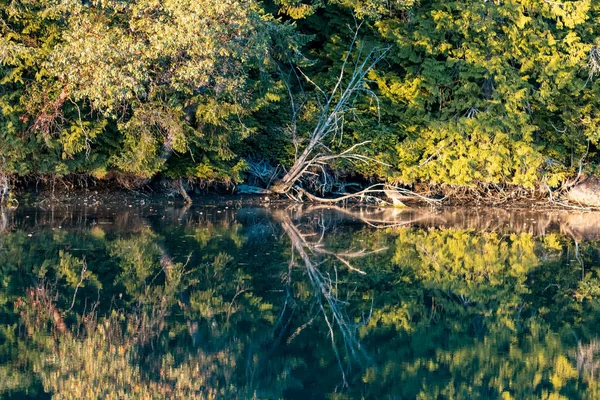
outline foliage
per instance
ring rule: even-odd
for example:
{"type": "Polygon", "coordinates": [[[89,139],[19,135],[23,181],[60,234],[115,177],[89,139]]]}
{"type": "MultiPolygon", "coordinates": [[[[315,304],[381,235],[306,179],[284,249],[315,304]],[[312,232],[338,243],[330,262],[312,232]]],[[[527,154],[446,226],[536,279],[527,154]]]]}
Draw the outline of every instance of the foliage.
{"type": "Polygon", "coordinates": [[[598,6],[593,2],[507,1],[500,5],[493,2],[460,3],[433,2],[416,7],[414,18],[404,25],[392,19],[376,25],[382,36],[395,42],[398,46],[392,60],[403,74],[385,71],[375,78],[392,105],[398,105],[394,112],[404,116],[397,119],[407,138],[397,148],[398,180],[409,181],[418,179],[464,185],[479,181],[534,186],[544,175],[555,186],[584,154],[589,140],[596,145],[596,133],[593,122],[598,104],[594,99],[597,88],[585,67],[598,35],[588,22],[597,18],[598,6]]]}
{"type": "MultiPolygon", "coordinates": [[[[147,178],[168,169],[167,163],[173,152],[186,161],[173,168],[174,175],[205,178],[201,169],[196,168],[195,159],[203,159],[209,168],[222,168],[237,164],[231,148],[254,132],[248,119],[251,113],[267,104],[273,66],[278,27],[274,20],[262,12],[259,5],[251,1],[230,1],[194,2],[141,0],[133,2],[109,1],[96,2],[54,1],[18,1],[3,2],[0,13],[2,105],[2,152],[7,160],[4,168],[9,174],[90,172],[96,170],[116,170],[147,178]]],[[[234,173],[217,177],[222,180],[240,178],[234,173]]]]}
{"type": "Polygon", "coordinates": [[[594,172],[598,145],[600,45],[596,21],[600,16],[600,4],[590,0],[566,1],[524,0],[464,2],[393,0],[300,0],[156,1],[1,0],[0,9],[0,150],[5,159],[1,171],[13,175],[86,173],[100,179],[114,172],[148,179],[161,173],[174,178],[187,177],[209,182],[242,182],[249,157],[289,167],[318,115],[318,87],[328,87],[337,80],[355,26],[362,22],[354,59],[360,59],[371,48],[392,48],[384,61],[371,72],[368,87],[379,98],[357,98],[353,105],[353,117],[344,121],[344,135],[331,145],[333,150],[371,141],[363,153],[391,165],[338,160],[330,166],[338,175],[367,177],[397,183],[429,182],[457,185],[504,184],[530,187],[559,185],[578,171],[580,160],[590,172],[594,172]],[[303,106],[294,132],[290,132],[290,92],[303,106]]]}

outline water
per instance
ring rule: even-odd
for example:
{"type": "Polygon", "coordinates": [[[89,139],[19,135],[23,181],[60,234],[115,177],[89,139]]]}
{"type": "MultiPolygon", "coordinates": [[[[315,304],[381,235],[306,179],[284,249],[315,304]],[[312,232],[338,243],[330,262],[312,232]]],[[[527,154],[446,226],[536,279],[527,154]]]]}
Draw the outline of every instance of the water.
{"type": "Polygon", "coordinates": [[[0,215],[0,398],[33,398],[132,398],[270,398],[527,399],[600,399],[600,252],[600,216],[596,214],[514,212],[494,210],[385,210],[239,204],[233,200],[182,208],[165,202],[131,199],[107,205],[62,205],[4,211],[0,215]]]}

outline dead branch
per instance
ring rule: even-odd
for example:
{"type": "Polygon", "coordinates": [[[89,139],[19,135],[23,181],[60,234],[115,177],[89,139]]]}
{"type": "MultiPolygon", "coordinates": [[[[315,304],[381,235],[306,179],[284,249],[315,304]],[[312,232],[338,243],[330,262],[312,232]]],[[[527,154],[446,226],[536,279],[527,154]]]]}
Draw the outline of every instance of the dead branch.
{"type": "Polygon", "coordinates": [[[176,179],[174,183],[176,188],[181,196],[182,196],[186,205],[188,205],[192,204],[192,200],[183,187],[181,180],[182,179],[176,179]]]}
{"type": "Polygon", "coordinates": [[[588,65],[587,65],[589,72],[589,76],[588,80],[591,81],[595,76],[600,75],[600,48],[594,46],[590,51],[588,58],[588,65]]]}
{"type": "Polygon", "coordinates": [[[257,161],[250,159],[246,161],[248,165],[248,173],[268,188],[277,176],[279,171],[279,167],[273,167],[266,160],[257,161]]]}
{"type": "Polygon", "coordinates": [[[5,158],[4,155],[0,154],[1,161],[0,164],[0,205],[4,204],[4,203],[8,197],[9,193],[9,184],[8,179],[2,168],[5,162],[5,158]]]}
{"type": "Polygon", "coordinates": [[[390,203],[374,196],[375,194],[384,194],[390,199],[395,206],[403,206],[402,200],[416,200],[423,201],[431,205],[438,205],[445,199],[434,199],[420,195],[410,190],[396,186],[380,183],[371,186],[365,189],[355,193],[347,194],[334,198],[320,198],[310,193],[299,187],[292,187],[300,194],[300,200],[303,195],[312,202],[325,203],[337,203],[353,199],[357,199],[362,202],[366,200],[373,200],[378,203],[388,204],[390,203]]]}
{"type": "MultiPolygon", "coordinates": [[[[299,147],[303,141],[297,134],[297,116],[304,103],[296,101],[289,84],[284,76],[283,80],[288,92],[291,110],[290,139],[295,149],[295,160],[293,164],[280,179],[274,180],[278,172],[264,162],[249,162],[249,174],[267,186],[267,191],[257,186],[245,185],[238,187],[237,191],[241,193],[263,194],[272,193],[282,195],[299,202],[306,201],[324,203],[335,203],[353,200],[376,203],[392,204],[396,206],[404,206],[402,200],[416,199],[432,204],[439,204],[440,200],[431,199],[403,188],[386,184],[377,184],[355,193],[340,192],[337,198],[323,198],[309,192],[307,188],[311,186],[323,195],[333,187],[327,168],[333,161],[342,160],[353,162],[376,163],[387,165],[381,161],[363,154],[359,151],[371,142],[366,140],[337,151],[333,150],[334,145],[341,147],[346,114],[355,112],[353,104],[359,96],[366,96],[375,100],[379,115],[379,101],[376,94],[367,86],[367,75],[386,55],[391,47],[376,47],[365,53],[362,44],[357,47],[360,25],[354,30],[352,39],[342,64],[337,80],[329,92],[322,88],[302,71],[297,69],[301,76],[315,88],[317,105],[320,111],[312,132],[304,139],[307,143],[301,152],[299,147]],[[386,195],[390,202],[385,201],[376,195],[386,195]],[[351,58],[356,49],[358,54],[352,63],[351,58]]],[[[346,186],[340,185],[343,191],[346,186]]]]}
{"type": "MultiPolygon", "coordinates": [[[[372,158],[359,153],[358,149],[371,142],[365,140],[339,152],[332,152],[329,143],[334,143],[338,137],[340,144],[342,139],[345,114],[353,110],[352,101],[362,94],[374,98],[379,111],[378,97],[366,86],[366,76],[384,57],[391,47],[371,49],[362,59],[363,50],[362,45],[352,71],[347,78],[347,68],[352,54],[358,41],[359,25],[355,31],[344,60],[337,80],[332,90],[328,93],[300,70],[298,71],[306,81],[315,87],[316,93],[316,100],[320,110],[320,114],[306,146],[300,154],[296,156],[294,163],[284,176],[270,187],[272,192],[280,194],[287,194],[294,185],[307,174],[310,174],[312,169],[321,168],[335,160],[341,159],[354,162],[381,162],[372,158]]],[[[298,112],[297,104],[288,85],[288,92],[292,109],[292,125],[294,132],[292,140],[295,147],[299,149],[299,140],[295,134],[296,123],[295,119],[298,112]]]]}
{"type": "MultiPolygon", "coordinates": [[[[337,278],[337,269],[335,273],[335,280],[328,274],[324,274],[319,268],[323,261],[313,261],[311,255],[322,255],[333,256],[347,266],[351,272],[366,273],[350,265],[349,258],[355,258],[385,250],[379,249],[372,252],[337,253],[326,250],[322,247],[323,233],[317,242],[311,242],[306,238],[317,236],[313,234],[303,234],[300,230],[292,221],[287,213],[281,212],[275,215],[292,244],[292,260],[297,253],[303,265],[296,264],[305,270],[315,294],[317,304],[326,323],[334,352],[341,372],[344,383],[346,385],[346,375],[336,341],[336,331],[340,334],[348,355],[356,358],[360,355],[367,358],[357,337],[357,327],[343,310],[344,302],[338,299],[337,278]]],[[[299,333],[297,330],[290,339],[299,333]]]]}
{"type": "Polygon", "coordinates": [[[3,205],[7,200],[9,196],[9,186],[7,177],[4,174],[0,172],[0,205],[3,205]]]}

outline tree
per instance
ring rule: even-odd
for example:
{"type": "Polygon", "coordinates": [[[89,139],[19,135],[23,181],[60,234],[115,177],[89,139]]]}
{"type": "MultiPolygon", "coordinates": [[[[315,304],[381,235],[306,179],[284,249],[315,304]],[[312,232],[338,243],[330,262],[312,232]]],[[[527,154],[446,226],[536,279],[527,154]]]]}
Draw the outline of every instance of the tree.
{"type": "Polygon", "coordinates": [[[531,188],[538,186],[544,178],[555,187],[577,168],[577,162],[585,153],[588,139],[595,143],[596,133],[592,127],[599,104],[592,97],[598,86],[591,83],[587,64],[595,46],[595,29],[588,22],[597,18],[600,9],[593,1],[551,2],[540,0],[529,2],[514,1],[496,2],[426,2],[412,9],[413,15],[404,22],[394,19],[384,19],[376,27],[381,36],[395,43],[396,50],[389,54],[390,69],[376,76],[382,99],[382,119],[390,121],[402,139],[397,149],[391,180],[408,183],[418,181],[474,186],[478,183],[518,185],[531,188]]]}
{"type": "Polygon", "coordinates": [[[289,93],[292,112],[292,121],[289,129],[292,142],[296,151],[294,162],[282,178],[274,183],[271,189],[274,193],[285,194],[306,174],[314,174],[315,169],[323,169],[330,163],[339,159],[368,162],[376,160],[358,153],[358,149],[370,142],[366,141],[335,151],[331,149],[338,141],[341,145],[343,141],[345,119],[353,111],[355,103],[361,95],[371,96],[376,103],[377,97],[367,84],[366,78],[369,73],[383,58],[390,48],[374,47],[363,56],[364,49],[359,44],[357,59],[350,60],[357,43],[360,26],[358,26],[342,64],[339,76],[329,94],[300,71],[309,83],[315,85],[318,114],[312,132],[306,137],[298,133],[296,118],[302,105],[297,105],[290,89],[289,93]],[[349,63],[355,64],[348,77],[346,69],[349,63]],[[301,145],[303,140],[308,142],[302,150],[301,145]]]}
{"type": "Polygon", "coordinates": [[[250,113],[269,103],[270,81],[269,71],[273,68],[273,46],[286,44],[274,42],[279,27],[276,21],[261,11],[260,5],[251,0],[194,2],[141,0],[132,2],[111,1],[90,2],[45,0],[34,4],[27,1],[13,2],[0,14],[3,49],[1,54],[3,91],[2,97],[7,165],[8,173],[46,172],[67,173],[79,170],[101,177],[112,169],[147,178],[165,170],[172,155],[177,154],[181,159],[170,168],[170,175],[205,179],[240,180],[243,165],[231,149],[255,131],[246,120],[250,113]],[[37,165],[27,157],[32,153],[47,153],[47,166],[37,165]]]}

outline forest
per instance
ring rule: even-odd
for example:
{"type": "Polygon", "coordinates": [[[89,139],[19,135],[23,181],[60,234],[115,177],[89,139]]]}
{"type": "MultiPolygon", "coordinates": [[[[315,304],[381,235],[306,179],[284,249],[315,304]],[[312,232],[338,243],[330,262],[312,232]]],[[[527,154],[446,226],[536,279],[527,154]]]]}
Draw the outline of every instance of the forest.
{"type": "Polygon", "coordinates": [[[583,174],[593,176],[598,168],[600,128],[600,24],[600,2],[591,0],[491,0],[469,1],[411,0],[0,0],[0,187],[3,197],[31,182],[68,182],[63,186],[104,182],[127,187],[142,187],[158,180],[174,182],[181,192],[221,187],[271,188],[273,192],[328,196],[355,191],[377,184],[450,195],[512,191],[527,196],[546,196],[567,187],[583,174]]]}

